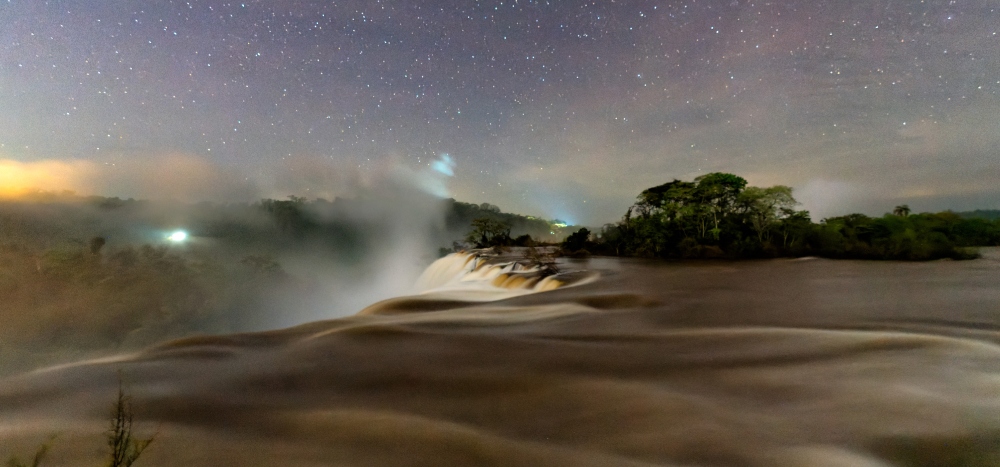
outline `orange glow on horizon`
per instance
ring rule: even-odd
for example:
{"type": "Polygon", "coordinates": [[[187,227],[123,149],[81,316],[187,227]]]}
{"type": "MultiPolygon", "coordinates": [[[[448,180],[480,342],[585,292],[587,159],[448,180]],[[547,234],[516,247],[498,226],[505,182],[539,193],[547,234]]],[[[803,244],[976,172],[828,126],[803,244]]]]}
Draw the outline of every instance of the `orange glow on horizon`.
{"type": "Polygon", "coordinates": [[[90,187],[88,181],[93,178],[94,170],[93,163],[88,161],[66,161],[48,160],[25,162],[7,159],[0,159],[0,198],[6,199],[19,198],[40,192],[89,191],[90,187]]]}

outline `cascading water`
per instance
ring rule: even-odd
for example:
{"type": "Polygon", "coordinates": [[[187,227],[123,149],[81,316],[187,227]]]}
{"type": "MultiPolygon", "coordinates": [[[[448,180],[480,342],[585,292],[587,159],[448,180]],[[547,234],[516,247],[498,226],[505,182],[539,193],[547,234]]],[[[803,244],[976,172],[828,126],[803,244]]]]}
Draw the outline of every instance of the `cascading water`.
{"type": "Polygon", "coordinates": [[[515,261],[503,261],[498,257],[489,255],[481,251],[453,253],[437,260],[428,267],[417,280],[415,288],[418,294],[460,294],[462,299],[483,300],[495,300],[523,294],[553,290],[566,285],[583,283],[590,276],[578,277],[572,274],[556,273],[550,269],[540,265],[515,261]]]}

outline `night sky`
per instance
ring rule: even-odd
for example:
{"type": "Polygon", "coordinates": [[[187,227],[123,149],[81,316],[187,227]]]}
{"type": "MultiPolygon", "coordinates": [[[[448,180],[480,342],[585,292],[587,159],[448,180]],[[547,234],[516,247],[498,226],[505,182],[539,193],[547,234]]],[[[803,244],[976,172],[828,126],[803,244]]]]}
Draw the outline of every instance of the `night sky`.
{"type": "Polygon", "coordinates": [[[758,186],[789,184],[815,219],[857,211],[879,215],[904,202],[916,211],[1000,207],[1000,8],[994,0],[772,1],[711,0],[667,1],[262,1],[6,0],[0,3],[0,172],[0,182],[49,184],[119,196],[152,196],[149,190],[217,199],[297,195],[333,197],[358,186],[402,178],[435,179],[460,201],[495,203],[505,210],[592,225],[617,220],[643,188],[719,170],[739,174],[758,186]]]}

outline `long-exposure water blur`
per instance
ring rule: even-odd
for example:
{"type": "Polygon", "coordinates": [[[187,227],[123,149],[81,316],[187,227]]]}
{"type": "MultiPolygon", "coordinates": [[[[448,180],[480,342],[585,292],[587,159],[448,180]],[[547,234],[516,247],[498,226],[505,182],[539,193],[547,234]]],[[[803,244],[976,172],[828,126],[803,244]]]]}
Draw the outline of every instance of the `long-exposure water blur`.
{"type": "Polygon", "coordinates": [[[107,466],[871,466],[1000,466],[1000,7],[991,0],[0,0],[0,462],[8,467],[107,466]]]}
{"type": "Polygon", "coordinates": [[[4,445],[28,448],[49,433],[60,433],[52,465],[94,461],[120,373],[126,379],[143,427],[159,435],[147,453],[149,465],[823,465],[996,465],[1000,460],[1000,352],[998,319],[1000,255],[994,248],[977,260],[916,263],[848,261],[810,258],[738,262],[676,263],[610,258],[559,261],[563,271],[590,271],[552,291],[513,290],[491,285],[489,274],[460,284],[472,273],[493,267],[495,279],[504,267],[476,266],[465,254],[446,257],[436,267],[452,266],[451,286],[377,303],[353,316],[262,333],[199,337],[175,341],[129,355],[47,369],[0,382],[0,431],[4,445]]]}

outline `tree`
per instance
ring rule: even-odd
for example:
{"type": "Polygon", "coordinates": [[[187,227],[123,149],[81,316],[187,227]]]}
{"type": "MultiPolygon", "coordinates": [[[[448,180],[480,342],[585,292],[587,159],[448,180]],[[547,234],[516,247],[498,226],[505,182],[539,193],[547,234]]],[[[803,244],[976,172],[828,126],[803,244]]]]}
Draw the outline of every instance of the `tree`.
{"type": "Polygon", "coordinates": [[[512,240],[514,246],[533,247],[536,243],[534,239],[528,234],[522,234],[512,240]]]}
{"type": "Polygon", "coordinates": [[[702,209],[698,212],[702,218],[700,232],[702,237],[707,237],[706,221],[710,221],[713,227],[711,231],[713,238],[718,241],[720,231],[720,223],[723,218],[733,213],[738,197],[747,185],[747,181],[743,178],[733,174],[714,172],[696,178],[697,187],[695,195],[702,209]]]}
{"type": "Polygon", "coordinates": [[[510,236],[511,226],[504,222],[491,218],[483,217],[474,219],[471,223],[472,230],[467,233],[466,237],[466,241],[475,245],[476,248],[485,248],[510,245],[513,242],[510,236]]]}
{"type": "Polygon", "coordinates": [[[121,381],[119,381],[119,390],[109,429],[106,434],[108,447],[111,448],[107,467],[129,467],[137,460],[145,449],[153,442],[154,438],[138,439],[133,436],[133,411],[130,396],[126,395],[122,387],[121,381]]]}
{"type": "Polygon", "coordinates": [[[728,239],[722,238],[725,225],[738,225],[735,219],[739,195],[747,185],[747,180],[732,174],[716,172],[697,177],[693,182],[677,180],[643,190],[621,224],[625,250],[630,253],[645,256],[669,256],[679,254],[679,243],[719,245],[739,237],[738,232],[731,231],[728,239]],[[630,213],[638,214],[633,218],[630,213]]]}
{"type": "Polygon", "coordinates": [[[804,210],[799,211],[789,208],[782,208],[781,220],[778,229],[782,237],[782,247],[788,248],[802,247],[796,243],[802,240],[810,233],[813,226],[809,212],[804,210]]]}
{"type": "Polygon", "coordinates": [[[603,226],[600,235],[599,233],[600,244],[608,251],[613,250],[614,255],[622,255],[622,247],[626,244],[625,227],[620,224],[608,223],[603,226]]]}
{"type": "Polygon", "coordinates": [[[562,249],[569,251],[576,251],[584,249],[589,240],[589,238],[591,233],[589,229],[585,228],[580,228],[580,229],[567,237],[562,244],[562,249]]]}
{"type": "Polygon", "coordinates": [[[676,180],[654,187],[648,188],[639,194],[635,207],[637,212],[641,215],[647,216],[658,210],[670,210],[673,214],[681,206],[692,203],[694,200],[692,196],[696,185],[695,183],[676,180]]]}
{"type": "Polygon", "coordinates": [[[792,208],[799,203],[792,196],[792,189],[786,186],[779,185],[768,188],[748,187],[738,197],[740,203],[744,208],[751,227],[761,244],[770,239],[770,233],[782,219],[793,213],[792,208]]]}
{"type": "Polygon", "coordinates": [[[500,213],[501,211],[500,207],[499,206],[484,202],[478,206],[480,210],[493,213],[500,213]]]}
{"type": "Polygon", "coordinates": [[[892,214],[901,217],[908,217],[911,211],[908,205],[904,204],[895,207],[892,214]]]}

